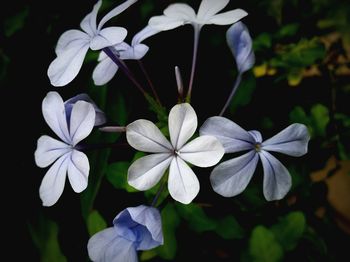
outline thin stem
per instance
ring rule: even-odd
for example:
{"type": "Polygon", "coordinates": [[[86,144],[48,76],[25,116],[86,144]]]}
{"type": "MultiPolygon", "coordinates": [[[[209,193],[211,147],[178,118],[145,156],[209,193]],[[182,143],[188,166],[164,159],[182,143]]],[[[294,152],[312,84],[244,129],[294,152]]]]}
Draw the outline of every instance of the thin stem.
{"type": "Polygon", "coordinates": [[[163,179],[159,188],[158,189],[158,190],[152,202],[151,206],[154,207],[155,207],[157,203],[159,198],[165,187],[166,181],[167,180],[163,178],[163,179]]]}
{"type": "Polygon", "coordinates": [[[126,132],[126,127],[124,126],[107,126],[99,128],[100,131],[110,133],[121,133],[126,132]]]}
{"type": "Polygon", "coordinates": [[[190,103],[192,91],[194,78],[195,71],[196,67],[197,55],[198,51],[199,39],[201,27],[200,25],[194,25],[194,42],[193,51],[192,64],[191,73],[188,91],[186,98],[186,101],[190,103]]]}
{"type": "Polygon", "coordinates": [[[224,106],[219,115],[220,116],[222,116],[226,110],[230,103],[239,85],[241,81],[242,75],[243,74],[239,73],[234,84],[234,86],[224,106]]]}
{"type": "Polygon", "coordinates": [[[117,54],[116,55],[111,47],[106,47],[102,49],[106,54],[107,56],[111,58],[111,59],[125,74],[131,81],[139,90],[143,95],[147,95],[145,91],[141,85],[135,78],[130,70],[124,62],[119,58],[117,54]]]}
{"type": "Polygon", "coordinates": [[[144,75],[150,87],[155,98],[159,105],[161,105],[161,104],[160,100],[153,83],[151,80],[149,75],[142,61],[141,60],[137,60],[142,72],[143,72],[144,75]]]}

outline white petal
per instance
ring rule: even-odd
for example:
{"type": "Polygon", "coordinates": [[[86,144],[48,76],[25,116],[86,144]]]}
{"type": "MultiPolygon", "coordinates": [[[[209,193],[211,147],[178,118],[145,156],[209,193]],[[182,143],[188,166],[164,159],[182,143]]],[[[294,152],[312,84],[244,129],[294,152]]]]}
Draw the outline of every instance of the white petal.
{"type": "Polygon", "coordinates": [[[245,154],[239,157],[223,162],[214,168],[210,176],[211,184],[215,192],[225,197],[232,197],[237,195],[244,191],[252,177],[256,168],[259,158],[255,151],[252,150],[245,154]]]}
{"type": "Polygon", "coordinates": [[[55,51],[57,55],[61,54],[64,51],[73,47],[74,48],[77,44],[79,45],[81,41],[87,42],[90,38],[87,34],[79,30],[69,30],[67,31],[61,35],[57,43],[55,51]]]}
{"type": "Polygon", "coordinates": [[[71,140],[69,134],[66,117],[65,109],[63,101],[60,95],[56,92],[49,92],[44,99],[42,103],[42,110],[44,118],[46,122],[49,126],[62,140],[68,144],[71,144],[71,140]]]}
{"type": "Polygon", "coordinates": [[[307,153],[308,148],[308,144],[310,137],[306,126],[302,124],[292,124],[271,138],[267,140],[262,143],[262,149],[269,151],[272,151],[282,153],[293,156],[301,156],[307,153]]]}
{"type": "Polygon", "coordinates": [[[127,35],[127,31],[125,28],[119,27],[109,27],[100,31],[98,35],[97,35],[91,40],[90,44],[90,48],[93,50],[100,50],[106,47],[112,46],[122,42],[124,40],[127,35]]]}
{"type": "Polygon", "coordinates": [[[175,18],[181,20],[194,21],[196,17],[195,11],[194,11],[192,7],[186,4],[182,3],[176,3],[168,6],[164,11],[164,15],[171,18],[175,18]]]}
{"type": "Polygon", "coordinates": [[[158,183],[168,167],[172,159],[172,155],[163,153],[161,154],[152,154],[141,158],[137,160],[129,167],[128,172],[128,183],[135,188],[142,191],[147,190],[151,188],[158,183]]]}
{"type": "Polygon", "coordinates": [[[96,22],[97,18],[97,14],[102,4],[102,0],[99,0],[94,6],[92,11],[81,21],[80,26],[83,30],[91,36],[92,36],[96,35],[97,31],[97,27],[96,22]]]}
{"type": "Polygon", "coordinates": [[[284,165],[272,155],[266,151],[262,150],[259,154],[263,166],[264,174],[263,190],[265,198],[269,201],[278,200],[282,199],[286,195],[290,189],[292,184],[291,177],[288,171],[284,165]]]}
{"type": "Polygon", "coordinates": [[[191,105],[187,103],[179,104],[174,106],[171,110],[169,114],[168,123],[171,142],[175,149],[179,149],[192,137],[196,130],[197,126],[197,116],[194,110],[191,105]]]}
{"type": "Polygon", "coordinates": [[[229,2],[229,0],[202,0],[197,15],[198,19],[203,20],[207,20],[211,18],[214,15],[226,7],[226,6],[229,2]]]}
{"type": "Polygon", "coordinates": [[[158,33],[160,31],[148,26],[147,26],[144,28],[133,37],[131,44],[133,46],[135,46],[139,44],[144,40],[158,33]]]}
{"type": "Polygon", "coordinates": [[[168,186],[169,192],[172,198],[184,204],[189,204],[197,195],[199,191],[200,187],[199,182],[196,176],[189,166],[179,157],[174,157],[171,163],[169,173],[168,186]]]}
{"type": "Polygon", "coordinates": [[[150,19],[148,24],[153,28],[156,30],[163,31],[165,31],[173,29],[183,25],[186,24],[187,21],[181,19],[175,18],[171,18],[163,15],[161,16],[155,16],[150,19]]]}
{"type": "Polygon", "coordinates": [[[124,11],[129,7],[136,2],[138,1],[136,0],[128,0],[113,9],[104,16],[101,20],[98,26],[98,30],[100,30],[106,22],[110,20],[112,18],[118,15],[124,11]]]}
{"type": "Polygon", "coordinates": [[[156,125],[154,125],[151,121],[140,119],[142,120],[137,120],[130,124],[126,128],[126,137],[129,144],[134,148],[140,151],[148,152],[153,153],[162,153],[169,152],[173,150],[171,145],[161,132],[156,125]]]}
{"type": "Polygon", "coordinates": [[[73,145],[74,146],[89,135],[91,132],[94,126],[96,113],[92,104],[80,100],[73,105],[73,108],[71,113],[70,124],[70,135],[73,145]]]}
{"type": "Polygon", "coordinates": [[[260,132],[255,130],[248,131],[248,132],[251,136],[252,134],[252,136],[254,139],[256,143],[261,143],[262,141],[262,136],[260,132]]]}
{"type": "Polygon", "coordinates": [[[76,41],[67,48],[61,51],[58,56],[50,65],[47,72],[50,81],[53,86],[62,86],[66,85],[72,81],[76,77],[80,70],[84,60],[86,54],[89,48],[89,41],[84,39],[76,41]]]}
{"type": "Polygon", "coordinates": [[[92,75],[95,85],[104,85],[110,81],[114,76],[118,70],[118,66],[107,56],[102,60],[101,60],[95,68],[92,75]]]}
{"type": "Polygon", "coordinates": [[[79,151],[75,150],[73,150],[70,158],[70,162],[68,166],[68,177],[71,185],[73,189],[76,193],[80,193],[81,192],[87,187],[88,181],[89,169],[90,171],[89,161],[86,155],[83,153],[79,151]]]}
{"type": "Polygon", "coordinates": [[[37,148],[35,152],[35,161],[37,165],[38,166],[43,168],[48,166],[53,163],[56,159],[69,152],[73,149],[68,145],[62,142],[45,135],[39,138],[37,142],[37,148]]]}
{"type": "Polygon", "coordinates": [[[236,9],[234,10],[233,10],[219,14],[216,15],[209,19],[210,20],[206,23],[208,24],[225,25],[229,25],[235,23],[240,20],[244,17],[248,15],[249,14],[245,11],[241,9],[236,9]]]}
{"type": "Polygon", "coordinates": [[[50,168],[47,172],[43,179],[39,189],[39,194],[44,206],[51,206],[55,204],[58,200],[63,192],[65,183],[66,175],[70,157],[70,153],[67,153],[59,158],[50,168]]]}
{"type": "Polygon", "coordinates": [[[190,142],[184,146],[179,150],[178,155],[184,160],[196,166],[205,167],[209,167],[214,165],[218,163],[223,156],[225,152],[224,148],[221,144],[215,137],[211,136],[200,136],[190,142]]]}
{"type": "Polygon", "coordinates": [[[121,237],[117,236],[116,230],[114,227],[110,227],[99,232],[92,236],[89,240],[87,247],[89,256],[92,261],[105,262],[138,262],[137,252],[136,251],[133,242],[127,240],[121,237]]]}
{"type": "Polygon", "coordinates": [[[232,153],[255,148],[254,147],[255,141],[252,135],[250,134],[242,128],[232,121],[226,118],[217,116],[207,119],[200,129],[200,135],[208,135],[215,136],[221,143],[224,147],[226,153],[232,153]]]}
{"type": "Polygon", "coordinates": [[[120,59],[125,60],[129,59],[132,60],[139,60],[143,58],[145,56],[149,49],[149,47],[143,44],[138,44],[124,51],[120,51],[120,59]]]}

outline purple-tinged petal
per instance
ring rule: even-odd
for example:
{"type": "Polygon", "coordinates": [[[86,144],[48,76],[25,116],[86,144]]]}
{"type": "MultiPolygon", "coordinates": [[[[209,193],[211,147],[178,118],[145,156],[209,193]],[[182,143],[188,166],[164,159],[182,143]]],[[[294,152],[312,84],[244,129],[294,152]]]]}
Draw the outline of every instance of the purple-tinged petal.
{"type": "Polygon", "coordinates": [[[61,54],[63,52],[68,49],[73,48],[77,45],[79,45],[81,41],[86,42],[90,41],[90,36],[83,32],[79,30],[69,30],[67,31],[61,35],[57,43],[55,50],[57,56],[61,54]]]}
{"type": "Polygon", "coordinates": [[[85,18],[81,21],[80,26],[84,31],[92,37],[97,34],[97,26],[96,22],[97,18],[97,14],[102,4],[102,0],[99,0],[94,6],[92,12],[85,16],[85,18]]]}
{"type": "Polygon", "coordinates": [[[254,139],[256,143],[261,143],[262,141],[262,136],[260,132],[255,130],[250,130],[252,131],[248,131],[248,132],[254,139]]]}
{"type": "Polygon", "coordinates": [[[197,15],[198,19],[203,20],[207,20],[209,19],[220,11],[226,7],[229,2],[229,0],[202,0],[197,15]]]}
{"type": "Polygon", "coordinates": [[[144,40],[160,32],[160,31],[153,28],[149,26],[147,26],[144,28],[133,37],[131,44],[133,46],[135,46],[139,44],[144,40]]]}
{"type": "Polygon", "coordinates": [[[88,177],[90,168],[89,163],[87,156],[83,153],[76,150],[73,150],[71,155],[70,158],[70,162],[68,166],[68,177],[71,185],[73,189],[76,193],[80,193],[81,192],[87,187],[88,183],[88,177]]]}
{"type": "Polygon", "coordinates": [[[127,35],[127,31],[125,28],[119,27],[110,27],[103,29],[91,40],[90,44],[90,48],[93,50],[100,50],[106,47],[114,46],[115,45],[120,43],[124,40],[127,35]]]}
{"type": "Polygon", "coordinates": [[[118,66],[108,57],[106,57],[102,60],[101,60],[95,68],[93,72],[92,78],[93,78],[95,85],[99,86],[107,84],[114,76],[118,70],[118,66]]]}

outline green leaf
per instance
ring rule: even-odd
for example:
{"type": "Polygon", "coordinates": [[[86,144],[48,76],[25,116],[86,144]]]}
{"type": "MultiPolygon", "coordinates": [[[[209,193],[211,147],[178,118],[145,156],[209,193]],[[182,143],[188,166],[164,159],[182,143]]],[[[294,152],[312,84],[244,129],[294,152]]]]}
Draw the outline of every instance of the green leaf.
{"type": "Polygon", "coordinates": [[[265,32],[263,33],[254,38],[253,43],[253,50],[256,52],[267,49],[270,49],[272,45],[272,40],[271,35],[265,32]]]}
{"type": "Polygon", "coordinates": [[[30,8],[26,7],[17,14],[6,19],[4,23],[4,27],[5,35],[6,37],[10,37],[18,31],[22,29],[29,14],[29,9],[30,8]]]}
{"type": "Polygon", "coordinates": [[[249,243],[249,251],[253,261],[258,262],[274,262],[281,261],[283,257],[283,250],[280,244],[276,240],[274,234],[270,230],[263,226],[259,225],[260,226],[255,227],[250,238],[249,243]]]}
{"type": "Polygon", "coordinates": [[[104,219],[101,215],[97,210],[93,210],[89,215],[87,219],[87,226],[90,237],[91,236],[100,231],[101,231],[107,227],[107,224],[104,219]]]}
{"type": "Polygon", "coordinates": [[[300,26],[298,23],[292,23],[284,26],[276,33],[276,37],[279,39],[287,37],[294,36],[297,32],[300,26]]]}
{"type": "Polygon", "coordinates": [[[162,127],[164,122],[167,125],[168,116],[165,107],[161,106],[153,97],[148,94],[145,94],[145,97],[149,105],[149,109],[155,113],[156,113],[159,122],[162,127]]]}
{"type": "Polygon", "coordinates": [[[110,164],[107,168],[106,173],[106,177],[109,182],[116,188],[119,189],[123,189],[130,193],[135,192],[139,192],[139,191],[129,185],[127,181],[127,174],[130,163],[128,162],[117,162],[110,164]]]}
{"type": "Polygon", "coordinates": [[[304,232],[306,227],[306,220],[304,214],[299,211],[289,213],[286,217],[280,219],[278,224],[271,226],[271,230],[274,234],[276,238],[284,249],[286,251],[290,251],[294,249],[298,243],[304,232]]]}
{"type": "Polygon", "coordinates": [[[234,96],[230,105],[230,112],[232,113],[236,112],[237,108],[240,107],[248,105],[250,102],[254,91],[256,87],[256,80],[254,74],[251,72],[247,72],[246,75],[237,90],[235,95],[234,96]]]}
{"type": "Polygon", "coordinates": [[[56,223],[42,216],[40,216],[38,220],[38,225],[34,226],[29,224],[29,230],[32,238],[35,245],[38,249],[41,257],[40,261],[45,262],[66,262],[67,260],[63,254],[60,248],[58,238],[58,227],[56,223]]]}
{"type": "Polygon", "coordinates": [[[168,189],[166,185],[167,178],[168,176],[168,172],[166,172],[163,176],[163,177],[155,186],[148,190],[144,192],[145,197],[148,199],[149,203],[151,203],[155,200],[154,199],[158,193],[159,190],[161,190],[160,195],[159,194],[157,201],[153,204],[157,207],[162,204],[167,197],[168,197],[169,193],[168,189]],[[162,189],[159,188],[162,187],[162,189]]]}
{"type": "Polygon", "coordinates": [[[152,259],[158,255],[155,249],[151,249],[153,250],[147,250],[142,252],[140,256],[140,260],[143,261],[147,261],[152,259]]]}
{"type": "Polygon", "coordinates": [[[177,249],[177,242],[175,234],[176,229],[180,223],[180,219],[173,204],[169,202],[161,212],[162,222],[162,226],[164,241],[164,245],[160,246],[155,249],[159,256],[164,259],[168,260],[172,260],[175,258],[177,249]]]}
{"type": "Polygon", "coordinates": [[[316,134],[317,135],[321,136],[325,136],[326,134],[326,128],[330,120],[329,116],[329,112],[328,108],[321,104],[316,104],[311,108],[311,112],[312,122],[313,128],[316,134]]]}
{"type": "Polygon", "coordinates": [[[185,205],[178,203],[177,202],[176,207],[180,216],[187,220],[190,228],[197,232],[202,232],[215,230],[217,226],[217,225],[216,221],[208,217],[205,213],[202,208],[197,205],[193,203],[186,205],[185,205]]]}
{"type": "Polygon", "coordinates": [[[215,230],[216,233],[220,236],[225,239],[240,239],[244,237],[244,230],[239,224],[235,218],[231,215],[219,220],[219,221],[215,230]]]}

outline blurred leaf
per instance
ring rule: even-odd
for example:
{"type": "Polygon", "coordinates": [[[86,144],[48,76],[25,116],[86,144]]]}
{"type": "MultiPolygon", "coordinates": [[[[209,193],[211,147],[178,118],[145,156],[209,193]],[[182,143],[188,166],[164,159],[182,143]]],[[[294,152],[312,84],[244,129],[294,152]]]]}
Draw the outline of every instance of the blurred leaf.
{"type": "Polygon", "coordinates": [[[167,124],[168,116],[165,107],[162,106],[158,104],[158,102],[150,95],[149,94],[145,94],[145,97],[149,105],[149,109],[153,112],[156,113],[158,121],[161,126],[162,126],[164,122],[166,126],[167,124]]]}
{"type": "Polygon", "coordinates": [[[140,7],[140,11],[142,19],[145,19],[149,17],[153,11],[155,6],[154,7],[154,2],[150,0],[146,0],[148,1],[143,1],[142,5],[140,7]]]}
{"type": "Polygon", "coordinates": [[[253,43],[253,49],[256,53],[257,52],[267,49],[270,49],[272,46],[272,39],[271,35],[265,32],[262,33],[258,35],[258,36],[254,38],[253,43]]]}
{"type": "Polygon", "coordinates": [[[26,7],[17,14],[6,19],[4,23],[4,29],[5,35],[6,37],[10,37],[18,31],[22,29],[29,14],[29,9],[30,8],[26,7]]]}
{"type": "Polygon", "coordinates": [[[144,193],[149,202],[156,206],[157,207],[162,204],[164,200],[168,197],[169,193],[167,186],[168,174],[168,170],[163,176],[162,178],[155,186],[148,190],[144,193]],[[158,193],[159,190],[162,190],[161,191],[157,198],[156,203],[152,203],[154,200],[154,199],[158,193]],[[163,187],[162,188],[162,189],[159,188],[163,187]]]}
{"type": "Polygon", "coordinates": [[[288,84],[291,86],[296,86],[300,84],[303,78],[303,71],[299,69],[300,70],[296,69],[288,72],[287,76],[288,84]]]}
{"type": "Polygon", "coordinates": [[[283,257],[283,250],[280,244],[276,240],[274,234],[270,230],[263,226],[259,225],[259,226],[255,227],[253,231],[249,241],[249,248],[250,254],[254,261],[259,262],[272,262],[281,261],[283,257]]]}
{"type": "Polygon", "coordinates": [[[38,220],[38,225],[34,226],[29,224],[29,230],[32,238],[35,245],[39,250],[41,258],[40,261],[45,262],[63,262],[67,261],[66,257],[62,253],[59,245],[58,236],[58,227],[56,223],[50,220],[49,220],[42,216],[40,216],[38,220]]]}
{"type": "Polygon", "coordinates": [[[218,221],[217,226],[215,230],[215,232],[223,238],[226,239],[240,239],[244,237],[244,230],[239,224],[235,218],[231,215],[230,215],[218,221]]]}
{"type": "Polygon", "coordinates": [[[285,38],[287,37],[294,36],[297,32],[300,26],[298,23],[293,23],[289,24],[282,26],[280,30],[276,33],[275,37],[277,37],[279,39],[285,38]]]}
{"type": "Polygon", "coordinates": [[[212,219],[207,216],[201,207],[193,203],[186,205],[185,205],[178,203],[177,202],[176,207],[180,216],[187,220],[190,228],[199,233],[207,231],[215,230],[217,226],[216,222],[212,219]]]}
{"type": "Polygon", "coordinates": [[[153,250],[147,250],[142,252],[140,256],[140,260],[143,261],[147,261],[152,259],[158,255],[155,249],[151,249],[153,250]]]}
{"type": "Polygon", "coordinates": [[[276,238],[284,249],[286,251],[290,251],[294,249],[298,243],[302,236],[305,230],[306,226],[306,221],[305,217],[303,213],[299,211],[295,211],[290,213],[286,216],[280,219],[279,223],[272,226],[271,230],[274,234],[276,238]]]}
{"type": "Polygon", "coordinates": [[[180,223],[180,219],[175,209],[174,204],[170,203],[169,202],[161,212],[162,221],[162,225],[164,240],[164,245],[160,246],[155,249],[161,258],[168,260],[172,260],[175,258],[177,249],[177,243],[175,233],[176,229],[180,223]]]}
{"type": "Polygon", "coordinates": [[[124,97],[120,94],[119,92],[116,98],[112,104],[116,106],[112,109],[115,111],[115,115],[116,121],[119,125],[124,126],[127,124],[128,114],[124,97]]]}
{"type": "Polygon", "coordinates": [[[237,110],[238,107],[245,106],[249,104],[252,98],[253,92],[255,91],[256,85],[256,80],[253,73],[251,72],[247,72],[245,78],[241,83],[235,95],[234,96],[230,105],[230,112],[233,113],[237,110]]]}
{"type": "Polygon", "coordinates": [[[328,124],[330,119],[329,116],[329,112],[328,108],[321,104],[315,104],[311,109],[311,118],[314,131],[317,135],[324,136],[326,135],[326,128],[328,124]]]}
{"type": "Polygon", "coordinates": [[[109,165],[108,166],[106,170],[106,177],[109,182],[116,188],[119,189],[123,189],[130,193],[135,192],[139,192],[139,191],[129,185],[127,181],[127,175],[130,164],[129,162],[116,162],[109,165]]]}
{"type": "Polygon", "coordinates": [[[107,224],[104,219],[101,215],[97,210],[93,210],[89,215],[87,219],[87,226],[90,237],[91,236],[100,231],[101,231],[107,227],[107,224]]]}

